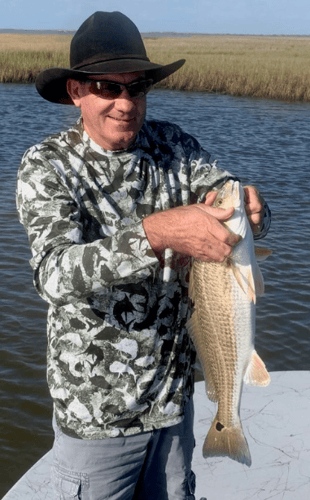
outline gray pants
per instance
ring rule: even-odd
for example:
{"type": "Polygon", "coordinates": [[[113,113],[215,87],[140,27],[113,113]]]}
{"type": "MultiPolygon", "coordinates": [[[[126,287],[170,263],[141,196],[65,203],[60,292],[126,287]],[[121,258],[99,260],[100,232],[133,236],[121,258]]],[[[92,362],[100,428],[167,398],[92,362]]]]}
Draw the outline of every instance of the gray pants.
{"type": "Polygon", "coordinates": [[[186,407],[183,421],[178,425],[158,430],[124,438],[120,437],[100,440],[83,440],[72,438],[63,434],[54,422],[55,440],[53,448],[53,469],[52,479],[55,492],[55,500],[194,500],[195,476],[191,469],[191,463],[194,446],[193,423],[193,400],[186,407]]]}

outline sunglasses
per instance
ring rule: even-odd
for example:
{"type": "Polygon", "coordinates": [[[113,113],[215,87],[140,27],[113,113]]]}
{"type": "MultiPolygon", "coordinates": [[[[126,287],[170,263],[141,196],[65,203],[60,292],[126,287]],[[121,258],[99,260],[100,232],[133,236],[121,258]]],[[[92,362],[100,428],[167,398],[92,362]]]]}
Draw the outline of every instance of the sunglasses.
{"type": "Polygon", "coordinates": [[[142,98],[151,90],[153,83],[153,79],[135,81],[131,83],[127,84],[122,84],[117,82],[101,80],[96,80],[88,79],[87,81],[90,85],[90,92],[105,99],[116,99],[121,95],[124,90],[126,90],[131,98],[142,98]]]}

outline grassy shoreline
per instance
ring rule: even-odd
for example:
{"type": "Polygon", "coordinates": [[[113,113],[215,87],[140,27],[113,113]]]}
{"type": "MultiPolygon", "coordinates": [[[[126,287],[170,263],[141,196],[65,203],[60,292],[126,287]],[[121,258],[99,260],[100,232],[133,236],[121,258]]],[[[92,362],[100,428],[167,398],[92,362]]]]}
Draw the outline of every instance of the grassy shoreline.
{"type": "MultiPolygon", "coordinates": [[[[165,88],[194,91],[215,92],[233,95],[276,99],[294,102],[310,102],[310,74],[309,70],[310,54],[309,37],[232,36],[210,35],[206,36],[144,38],[149,58],[153,61],[163,64],[167,64],[175,60],[185,58],[186,62],[183,68],[162,82],[159,86],[165,88]]],[[[38,73],[44,68],[56,66],[69,67],[69,47],[71,39],[70,35],[16,34],[0,34],[0,82],[5,83],[33,83],[38,73]]]]}

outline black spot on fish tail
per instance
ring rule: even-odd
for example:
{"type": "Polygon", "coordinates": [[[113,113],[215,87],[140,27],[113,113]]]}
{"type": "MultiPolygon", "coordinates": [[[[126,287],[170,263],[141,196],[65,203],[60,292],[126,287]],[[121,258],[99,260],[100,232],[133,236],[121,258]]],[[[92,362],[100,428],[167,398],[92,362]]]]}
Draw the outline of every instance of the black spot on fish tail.
{"type": "Polygon", "coordinates": [[[216,417],[212,424],[207,436],[203,445],[203,454],[204,458],[215,456],[227,456],[236,461],[249,466],[251,465],[251,458],[247,442],[242,429],[241,424],[229,427],[225,426],[219,421],[218,417],[216,417]]]}

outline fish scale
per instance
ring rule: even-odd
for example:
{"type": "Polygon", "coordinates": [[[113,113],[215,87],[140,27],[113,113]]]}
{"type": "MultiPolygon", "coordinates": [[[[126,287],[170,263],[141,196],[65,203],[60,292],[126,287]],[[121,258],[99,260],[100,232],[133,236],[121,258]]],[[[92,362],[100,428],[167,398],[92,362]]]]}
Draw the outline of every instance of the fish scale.
{"type": "MultiPolygon", "coordinates": [[[[245,212],[243,198],[243,189],[238,181],[228,180],[219,191],[214,206],[225,208],[234,206],[235,211],[232,217],[225,224],[229,229],[242,237],[241,241],[234,249],[231,256],[222,263],[205,262],[194,259],[191,271],[189,292],[194,304],[194,312],[188,324],[189,332],[193,340],[203,371],[208,397],[213,401],[218,403],[217,413],[205,440],[203,447],[203,457],[216,456],[226,456],[250,466],[251,458],[247,442],[244,435],[240,419],[240,404],[243,380],[252,385],[268,385],[270,378],[264,364],[254,349],[256,293],[263,291],[262,277],[255,259],[253,235],[245,212]]],[[[262,255],[267,256],[272,252],[267,250],[262,255]]]]}
{"type": "MultiPolygon", "coordinates": [[[[225,299],[229,292],[229,282],[226,271],[224,266],[215,264],[206,265],[200,261],[195,261],[193,267],[194,276],[200,276],[197,285],[200,289],[199,296],[199,303],[195,302],[197,313],[197,322],[199,322],[199,327],[205,332],[204,340],[206,348],[205,355],[208,355],[209,362],[206,366],[206,378],[210,385],[212,380],[212,388],[207,387],[208,394],[211,391],[214,400],[219,402],[219,409],[223,409],[225,403],[229,394],[233,395],[233,385],[234,379],[230,375],[236,370],[237,360],[237,346],[238,338],[234,335],[232,321],[230,304],[225,299]],[[208,301],[208,296],[211,294],[214,298],[212,302],[213,306],[208,308],[208,314],[199,315],[199,312],[205,310],[204,303],[208,301]],[[224,392],[220,400],[219,395],[224,392]]],[[[220,412],[225,415],[226,424],[232,420],[229,410],[225,408],[225,411],[220,412]]]]}

